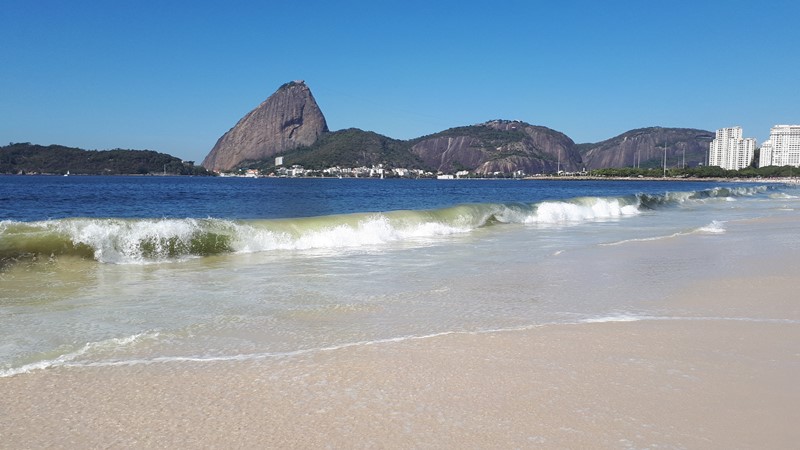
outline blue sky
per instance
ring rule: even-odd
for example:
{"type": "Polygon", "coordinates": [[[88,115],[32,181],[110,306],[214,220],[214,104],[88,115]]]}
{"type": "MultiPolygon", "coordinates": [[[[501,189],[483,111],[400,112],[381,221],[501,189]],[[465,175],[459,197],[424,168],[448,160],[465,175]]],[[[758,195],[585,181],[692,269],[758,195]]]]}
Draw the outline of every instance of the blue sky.
{"type": "Polygon", "coordinates": [[[600,141],[641,126],[671,126],[714,130],[725,126],[742,125],[745,136],[764,140],[775,123],[800,123],[800,2],[794,1],[479,1],[306,1],[302,2],[188,1],[104,1],[4,0],[0,12],[0,141],[66,145],[92,149],[127,148],[156,150],[200,162],[222,134],[288,80],[303,79],[309,85],[332,130],[356,127],[403,140],[494,119],[517,119],[562,131],[579,143],[600,141]]]}

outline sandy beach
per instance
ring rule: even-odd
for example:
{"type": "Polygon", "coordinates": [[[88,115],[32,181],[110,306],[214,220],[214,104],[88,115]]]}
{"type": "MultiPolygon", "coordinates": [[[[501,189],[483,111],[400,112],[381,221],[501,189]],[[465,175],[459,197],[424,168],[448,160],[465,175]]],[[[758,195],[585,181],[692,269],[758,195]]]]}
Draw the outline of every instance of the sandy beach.
{"type": "Polygon", "coordinates": [[[790,275],[733,280],[717,280],[677,293],[670,303],[675,312],[690,306],[696,315],[668,319],[552,325],[523,330],[478,334],[458,334],[353,347],[282,359],[232,363],[180,363],[90,368],[61,368],[0,379],[5,400],[0,407],[2,448],[97,447],[455,448],[792,448],[800,438],[800,389],[796,383],[800,376],[800,309],[791,295],[796,291],[790,275]]]}
{"type": "Polygon", "coordinates": [[[293,449],[800,450],[800,0],[776,2],[372,2],[68,1],[3,0],[0,54],[0,347],[0,450],[77,449],[293,449]]]}

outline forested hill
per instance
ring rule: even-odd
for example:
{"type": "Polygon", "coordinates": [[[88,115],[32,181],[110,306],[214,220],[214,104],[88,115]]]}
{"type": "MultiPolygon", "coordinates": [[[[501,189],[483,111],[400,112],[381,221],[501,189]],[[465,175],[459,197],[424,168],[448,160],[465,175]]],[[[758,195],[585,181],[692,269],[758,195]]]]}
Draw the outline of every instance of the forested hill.
{"type": "Polygon", "coordinates": [[[125,150],[121,149],[93,151],[56,145],[45,146],[28,143],[13,143],[0,148],[0,174],[66,174],[105,175],[159,174],[180,175],[211,175],[206,169],[167,154],[146,150],[125,150]]]}

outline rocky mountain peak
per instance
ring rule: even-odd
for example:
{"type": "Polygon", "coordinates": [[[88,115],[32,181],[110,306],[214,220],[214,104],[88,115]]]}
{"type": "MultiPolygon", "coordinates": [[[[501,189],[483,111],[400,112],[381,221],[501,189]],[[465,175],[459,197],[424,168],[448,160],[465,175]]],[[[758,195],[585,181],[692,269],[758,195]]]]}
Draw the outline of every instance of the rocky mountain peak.
{"type": "Polygon", "coordinates": [[[415,140],[410,150],[427,165],[441,172],[450,172],[461,169],[471,170],[479,174],[490,175],[496,172],[509,173],[520,171],[527,173],[546,173],[558,170],[579,170],[581,163],[580,155],[574,149],[574,142],[564,134],[541,126],[536,126],[517,120],[506,120],[498,119],[471,126],[454,128],[415,140]]]}
{"type": "Polygon", "coordinates": [[[681,128],[650,127],[631,130],[613,138],[595,144],[580,144],[583,159],[588,169],[597,169],[609,167],[657,167],[662,165],[664,152],[666,150],[668,167],[684,163],[689,167],[704,163],[708,150],[708,144],[714,137],[714,133],[704,130],[681,128]]]}
{"type": "Polygon", "coordinates": [[[239,120],[237,124],[221,137],[201,164],[207,169],[219,171],[230,170],[242,162],[253,160],[262,160],[295,148],[313,144],[321,134],[328,131],[327,123],[309,88],[303,80],[296,80],[284,84],[256,108],[239,120]]]}

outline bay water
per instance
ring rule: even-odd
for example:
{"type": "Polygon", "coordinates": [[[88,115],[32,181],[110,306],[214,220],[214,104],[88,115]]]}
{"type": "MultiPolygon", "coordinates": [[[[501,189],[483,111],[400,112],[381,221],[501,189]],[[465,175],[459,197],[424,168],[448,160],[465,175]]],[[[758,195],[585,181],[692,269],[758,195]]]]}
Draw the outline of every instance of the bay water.
{"type": "MultiPolygon", "coordinates": [[[[164,177],[0,176],[0,377],[61,366],[167,364],[171,362],[267,359],[351,346],[453,333],[525,328],[550,323],[616,320],[665,314],[659,302],[667,290],[706,277],[705,266],[717,271],[735,270],[735,259],[745,253],[738,231],[771,217],[798,217],[798,188],[783,184],[680,181],[276,179],[164,177]],[[694,243],[678,255],[670,251],[688,239],[694,243]],[[637,244],[658,242],[645,254],[637,244]]],[[[795,229],[771,230],[770,241],[800,248],[795,229]]]]}

